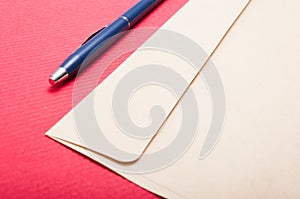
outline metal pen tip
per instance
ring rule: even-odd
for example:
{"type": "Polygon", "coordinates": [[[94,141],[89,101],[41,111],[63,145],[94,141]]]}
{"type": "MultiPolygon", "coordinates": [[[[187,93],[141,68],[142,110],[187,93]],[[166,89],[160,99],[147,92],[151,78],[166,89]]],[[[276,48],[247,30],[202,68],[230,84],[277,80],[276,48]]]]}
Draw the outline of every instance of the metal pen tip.
{"type": "Polygon", "coordinates": [[[66,70],[66,69],[60,67],[60,68],[57,69],[49,78],[49,83],[54,86],[54,85],[58,85],[57,84],[62,82],[68,78],[69,76],[69,75],[66,70]]]}
{"type": "Polygon", "coordinates": [[[52,86],[56,85],[56,81],[52,79],[52,77],[49,78],[49,82],[52,86]]]}

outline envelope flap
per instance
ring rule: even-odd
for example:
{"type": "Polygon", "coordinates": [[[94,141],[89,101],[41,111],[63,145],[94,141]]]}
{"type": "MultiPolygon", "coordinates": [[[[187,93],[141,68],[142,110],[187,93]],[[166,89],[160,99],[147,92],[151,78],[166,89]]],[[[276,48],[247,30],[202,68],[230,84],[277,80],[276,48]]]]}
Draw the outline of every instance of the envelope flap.
{"type": "MultiPolygon", "coordinates": [[[[131,162],[138,159],[156,134],[188,86],[198,72],[190,63],[178,56],[168,52],[148,48],[162,38],[169,35],[164,32],[159,31],[150,39],[92,92],[82,101],[56,125],[50,130],[53,132],[60,132],[59,137],[52,136],[87,148],[93,151],[121,162],[131,162]],[[149,64],[145,61],[145,57],[149,60],[149,64]]],[[[200,62],[205,62],[207,55],[198,60],[200,62]]]]}
{"type": "Polygon", "coordinates": [[[120,162],[132,162],[138,160],[153,138],[162,126],[177,103],[219,43],[245,6],[248,0],[238,1],[234,0],[228,1],[194,1],[189,2],[178,12],[140,48],[136,51],[90,94],[47,133],[47,135],[87,148],[95,152],[120,162]],[[167,35],[163,30],[169,30],[167,35]]]}

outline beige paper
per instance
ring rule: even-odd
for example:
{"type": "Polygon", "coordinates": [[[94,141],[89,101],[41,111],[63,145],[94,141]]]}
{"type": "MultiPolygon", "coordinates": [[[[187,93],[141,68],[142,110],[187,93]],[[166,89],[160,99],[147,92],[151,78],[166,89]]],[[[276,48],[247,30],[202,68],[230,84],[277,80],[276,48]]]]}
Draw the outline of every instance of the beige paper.
{"type": "Polygon", "coordinates": [[[131,162],[140,158],[145,149],[156,134],[178,101],[221,40],[246,5],[249,0],[218,0],[202,1],[194,0],[189,2],[178,12],[140,48],[149,49],[147,50],[138,50],[131,56],[77,106],[70,112],[47,133],[49,136],[70,142],[74,144],[88,148],[103,155],[122,162],[131,162]],[[134,88],[142,91],[134,96],[137,98],[130,99],[130,96],[125,99],[116,94],[129,90],[125,88],[120,89],[120,85],[131,85],[127,82],[123,83],[123,79],[140,69],[145,69],[139,76],[130,78],[129,81],[134,81],[139,78],[143,79],[147,79],[152,71],[154,77],[157,73],[162,81],[168,80],[166,84],[173,84],[173,90],[178,97],[163,92],[161,86],[157,86],[153,85],[144,89],[134,88]],[[179,56],[156,48],[151,50],[152,45],[156,44],[163,47],[171,45],[171,48],[175,48],[175,53],[180,54],[182,50],[180,46],[172,47],[172,44],[178,41],[176,36],[170,37],[163,32],[167,31],[180,32],[179,40],[187,37],[203,49],[197,50],[189,49],[188,45],[183,53],[195,60],[191,68],[191,61],[183,59],[179,56]],[[126,118],[127,109],[120,109],[116,113],[114,108],[120,107],[122,103],[127,103],[127,100],[131,102],[132,106],[129,105],[128,121],[122,120],[125,125],[120,124],[117,117],[126,118]],[[171,72],[178,75],[183,81],[175,85],[170,78],[171,72]],[[163,109],[164,113],[159,110],[150,109],[157,104],[163,109]],[[160,68],[153,72],[155,67],[145,65],[147,64],[156,65],[160,68]],[[133,117],[138,124],[130,123],[133,117]],[[93,110],[89,110],[89,104],[93,104],[93,110]],[[166,70],[163,71],[160,66],[167,66],[166,70]],[[91,115],[95,115],[95,120],[91,119],[91,115]],[[202,51],[206,53],[199,53],[198,57],[198,51],[202,51]],[[149,116],[144,112],[151,112],[149,116]],[[94,133],[101,130],[101,133],[94,133]],[[143,132],[146,135],[140,136],[143,132]],[[67,125],[69,129],[64,129],[67,125]],[[123,129],[126,125],[127,129],[123,129]],[[146,71],[150,68],[149,72],[146,71]]]}
{"type": "MultiPolygon", "coordinates": [[[[212,59],[222,78],[226,95],[226,117],[222,136],[214,150],[207,158],[200,160],[198,156],[208,129],[209,124],[202,120],[198,136],[190,148],[181,159],[166,169],[141,176],[135,175],[124,175],[129,179],[156,193],[172,198],[281,198],[299,198],[300,194],[300,125],[299,121],[300,109],[300,37],[300,15],[297,9],[300,5],[298,1],[280,1],[262,0],[252,2],[212,57],[212,59]]],[[[190,87],[194,89],[201,88],[201,82],[196,82],[190,87]]],[[[203,102],[202,106],[209,106],[209,103],[203,102]]],[[[209,111],[205,110],[202,112],[209,115],[209,111]]],[[[167,122],[172,123],[172,118],[167,122]]]]}
{"type": "MultiPolygon", "coordinates": [[[[211,58],[217,68],[223,82],[226,98],[226,116],[221,138],[210,155],[204,159],[200,159],[200,151],[211,123],[212,112],[210,95],[204,80],[199,76],[191,86],[191,90],[197,94],[198,110],[201,109],[197,134],[193,143],[179,160],[170,166],[148,174],[129,174],[117,170],[117,163],[125,167],[130,165],[115,162],[90,151],[59,139],[57,140],[116,171],[121,175],[141,186],[157,194],[170,198],[298,198],[300,194],[299,189],[300,169],[300,125],[299,121],[300,109],[300,59],[299,20],[298,1],[282,1],[261,0],[251,2],[246,10],[211,58]]],[[[167,137],[159,136],[176,132],[176,124],[180,115],[180,105],[172,113],[163,127],[143,155],[160,150],[161,145],[172,141],[167,137]]],[[[49,130],[48,135],[59,138],[61,131],[69,131],[73,128],[63,119],[59,125],[60,131],[49,130]]],[[[208,64],[202,72],[207,73],[210,69],[208,64]]],[[[137,164],[144,159],[142,158],[131,164],[137,164]]]]}

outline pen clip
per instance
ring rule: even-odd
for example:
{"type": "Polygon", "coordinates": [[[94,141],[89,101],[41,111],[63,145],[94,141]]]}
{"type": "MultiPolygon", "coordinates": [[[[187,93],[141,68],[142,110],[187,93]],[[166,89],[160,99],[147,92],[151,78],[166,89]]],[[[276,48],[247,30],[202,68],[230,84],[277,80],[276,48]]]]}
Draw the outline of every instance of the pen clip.
{"type": "Polygon", "coordinates": [[[81,45],[84,45],[85,44],[95,36],[106,28],[108,26],[104,26],[104,27],[91,34],[81,45]]]}

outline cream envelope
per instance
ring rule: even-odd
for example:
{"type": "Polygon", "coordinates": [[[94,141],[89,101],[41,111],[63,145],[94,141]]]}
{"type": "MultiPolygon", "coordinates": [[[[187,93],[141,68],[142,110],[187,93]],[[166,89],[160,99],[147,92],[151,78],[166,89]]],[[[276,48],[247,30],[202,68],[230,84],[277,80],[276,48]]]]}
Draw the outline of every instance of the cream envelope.
{"type": "MultiPolygon", "coordinates": [[[[226,38],[211,57],[212,62],[207,62],[201,74],[192,83],[193,77],[198,72],[186,71],[176,65],[188,66],[174,56],[163,54],[166,60],[159,60],[165,64],[171,64],[178,73],[182,73],[187,82],[192,82],[191,87],[186,92],[178,104],[175,98],[164,93],[157,87],[144,88],[150,95],[146,97],[152,100],[152,94],[160,100],[165,111],[173,114],[158,121],[157,131],[139,140],[130,135],[119,138],[117,133],[114,137],[107,132],[103,132],[105,138],[116,147],[116,151],[102,151],[97,146],[98,140],[88,146],[84,145],[85,141],[78,133],[73,110],[47,133],[51,137],[97,161],[137,184],[161,196],[172,198],[249,198],[298,198],[300,194],[299,189],[300,169],[300,138],[299,134],[300,126],[298,120],[300,112],[300,82],[299,55],[300,51],[298,2],[261,0],[252,2],[226,38]],[[186,137],[180,134],[183,124],[184,106],[193,96],[196,102],[194,108],[198,114],[196,132],[185,131],[186,137]],[[216,131],[223,135],[214,149],[219,134],[211,134],[211,129],[224,120],[215,120],[216,116],[222,116],[222,94],[226,95],[226,115],[223,130],[216,131]],[[183,147],[184,151],[176,151],[176,146],[183,147]],[[223,86],[212,84],[221,80],[223,86]],[[126,153],[119,155],[117,149],[126,153]],[[176,59],[176,64],[168,59],[176,59]],[[177,156],[172,157],[172,149],[177,156]],[[182,140],[176,145],[179,136],[182,140]],[[224,88],[223,93],[218,88],[224,88]],[[206,156],[213,149],[212,154],[206,156]],[[177,104],[176,109],[171,108],[177,104]]],[[[196,1],[191,1],[174,16],[163,28],[183,33],[193,39],[198,38],[197,43],[203,47],[206,52],[212,53],[226,31],[247,3],[246,1],[196,1]],[[206,39],[200,39],[201,30],[194,26],[188,29],[187,16],[199,19],[205,18],[209,23],[202,22],[206,39]],[[207,8],[214,8],[217,13],[211,12],[207,8]],[[205,13],[207,17],[194,17],[205,13]],[[220,32],[213,36],[209,32],[220,32]],[[222,22],[222,28],[216,28],[222,22]],[[179,29],[184,25],[184,30],[179,29]]],[[[118,69],[99,87],[103,89],[106,81],[111,83],[130,69],[128,65],[135,66],[148,59],[139,60],[141,55],[149,59],[157,57],[155,50],[142,54],[135,53],[120,67],[125,70],[118,69]]],[[[145,93],[138,93],[129,103],[129,108],[133,109],[131,117],[146,125],[152,122],[141,119],[142,115],[139,110],[149,113],[149,108],[137,103],[145,93]]],[[[120,131],[121,127],[108,126],[109,131],[120,131]]],[[[100,125],[103,118],[96,115],[96,119],[100,125]]],[[[95,104],[96,110],[106,109],[95,104]]],[[[196,121],[191,117],[188,122],[196,121]]],[[[94,91],[101,93],[101,89],[94,91]]],[[[112,124],[111,120],[105,124],[112,124]]],[[[97,94],[93,97],[97,100],[97,94]]]]}
{"type": "MultiPolygon", "coordinates": [[[[247,4],[248,0],[216,0],[204,1],[194,0],[189,2],[178,12],[160,29],[152,36],[103,82],[49,131],[47,135],[84,147],[120,162],[133,162],[140,158],[146,148],[155,136],[177,103],[228,30],[247,4]],[[164,92],[167,88],[172,92],[164,92]]],[[[74,90],[80,92],[76,83],[74,90]]]]}

